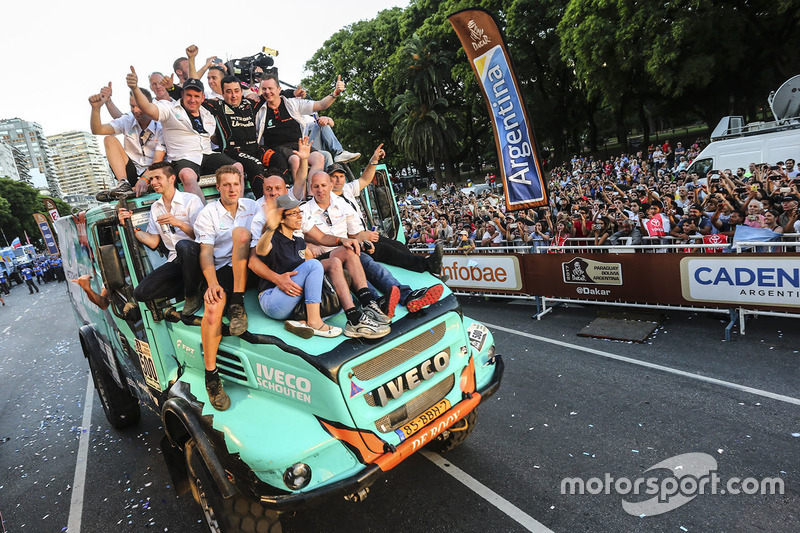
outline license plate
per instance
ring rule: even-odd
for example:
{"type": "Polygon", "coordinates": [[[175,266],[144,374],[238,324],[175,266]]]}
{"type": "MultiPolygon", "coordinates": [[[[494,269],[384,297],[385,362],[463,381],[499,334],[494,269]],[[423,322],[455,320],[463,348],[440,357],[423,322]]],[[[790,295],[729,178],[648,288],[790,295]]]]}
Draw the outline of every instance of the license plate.
{"type": "Polygon", "coordinates": [[[439,402],[414,419],[394,431],[400,436],[401,441],[412,435],[450,409],[451,405],[447,399],[444,399],[439,402]]]}

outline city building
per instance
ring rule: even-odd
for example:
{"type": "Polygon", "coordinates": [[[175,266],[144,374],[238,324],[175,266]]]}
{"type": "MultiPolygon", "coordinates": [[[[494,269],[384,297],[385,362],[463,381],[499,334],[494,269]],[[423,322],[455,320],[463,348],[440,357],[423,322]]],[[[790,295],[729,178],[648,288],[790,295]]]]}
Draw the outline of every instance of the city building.
{"type": "MultiPolygon", "coordinates": [[[[20,151],[26,162],[27,168],[33,170],[35,169],[45,177],[48,187],[53,194],[60,197],[57,173],[51,158],[51,153],[41,127],[38,123],[26,121],[18,118],[0,120],[0,139],[20,151]]],[[[17,165],[19,173],[19,165],[17,165]]]]}
{"type": "Polygon", "coordinates": [[[94,135],[90,133],[81,131],[70,131],[64,133],[48,136],[47,141],[51,150],[53,163],[58,177],[58,185],[62,196],[81,194],[95,194],[101,190],[110,188],[115,181],[112,177],[110,169],[94,135]]]}
{"type": "Polygon", "coordinates": [[[10,178],[16,181],[20,181],[20,177],[14,156],[14,147],[4,141],[0,141],[0,177],[10,178]]]}

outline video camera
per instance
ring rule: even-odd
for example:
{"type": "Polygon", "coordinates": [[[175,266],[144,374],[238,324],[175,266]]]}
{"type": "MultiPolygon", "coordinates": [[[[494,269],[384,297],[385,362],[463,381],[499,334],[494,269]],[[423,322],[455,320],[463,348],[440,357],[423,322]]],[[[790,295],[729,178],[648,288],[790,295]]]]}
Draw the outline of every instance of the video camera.
{"type": "Polygon", "coordinates": [[[274,67],[274,56],[278,56],[278,51],[273,49],[263,48],[262,51],[254,55],[242,58],[229,60],[226,64],[228,72],[238,77],[241,81],[249,86],[260,83],[262,73],[271,73],[277,75],[278,71],[277,67],[274,67]]]}

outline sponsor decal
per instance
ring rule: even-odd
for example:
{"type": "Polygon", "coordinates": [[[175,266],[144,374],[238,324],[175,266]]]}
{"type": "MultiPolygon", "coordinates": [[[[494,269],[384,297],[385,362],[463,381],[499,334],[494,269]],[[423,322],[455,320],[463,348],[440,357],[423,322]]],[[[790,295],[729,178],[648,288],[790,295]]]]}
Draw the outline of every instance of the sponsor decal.
{"type": "Polygon", "coordinates": [[[256,378],[258,385],[274,392],[305,403],[311,403],[311,383],[309,379],[271,367],[261,363],[256,363],[256,378]]]}
{"type": "Polygon", "coordinates": [[[359,394],[359,393],[363,392],[364,389],[358,386],[358,385],[351,381],[351,385],[350,398],[352,398],[359,394]]]}
{"type": "Polygon", "coordinates": [[[472,347],[478,352],[482,351],[484,344],[489,332],[487,327],[482,324],[473,322],[467,329],[467,333],[469,341],[472,347]]]}
{"type": "Polygon", "coordinates": [[[769,306],[796,307],[800,304],[800,257],[774,256],[770,257],[717,257],[713,258],[691,257],[682,259],[680,265],[682,294],[685,299],[691,301],[711,302],[733,304],[752,304],[769,306]]]}
{"type": "Polygon", "coordinates": [[[448,367],[450,359],[449,351],[442,351],[412,368],[404,373],[385,383],[369,393],[373,398],[375,405],[383,407],[392,399],[399,399],[407,390],[412,390],[418,386],[424,381],[432,378],[435,374],[444,370],[448,367]]]}
{"type": "Polygon", "coordinates": [[[569,261],[562,264],[562,275],[564,283],[610,285],[622,285],[622,267],[620,263],[607,263],[576,257],[569,261]]]}
{"type": "Polygon", "coordinates": [[[136,338],[135,340],[135,349],[138,355],[145,380],[148,386],[156,389],[160,389],[160,385],[155,365],[150,351],[149,344],[136,338]]]}
{"type": "Polygon", "coordinates": [[[192,356],[196,354],[195,353],[196,349],[189,346],[184,343],[181,339],[177,339],[176,344],[176,348],[181,350],[192,356]]]}
{"type": "Polygon", "coordinates": [[[494,290],[522,290],[522,281],[519,260],[516,256],[478,255],[467,257],[463,255],[444,255],[442,273],[450,277],[447,283],[448,287],[455,288],[494,290]]]}

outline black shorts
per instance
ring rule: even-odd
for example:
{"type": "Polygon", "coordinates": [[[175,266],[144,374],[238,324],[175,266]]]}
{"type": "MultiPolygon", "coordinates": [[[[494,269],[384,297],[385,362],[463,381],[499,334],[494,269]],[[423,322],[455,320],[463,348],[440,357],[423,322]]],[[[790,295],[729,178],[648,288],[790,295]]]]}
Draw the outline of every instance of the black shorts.
{"type": "Polygon", "coordinates": [[[126,166],[126,177],[129,183],[132,187],[135,186],[143,172],[140,175],[135,165],[132,160],[128,159],[126,166]]]}
{"type": "Polygon", "coordinates": [[[214,152],[210,154],[204,154],[201,164],[197,164],[189,160],[183,159],[170,162],[177,176],[183,168],[188,168],[193,170],[198,177],[215,173],[217,169],[225,165],[232,165],[236,162],[225,154],[214,152]]]}

